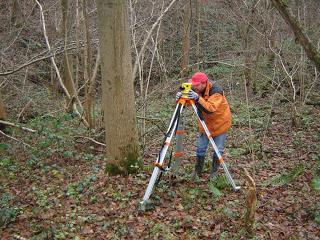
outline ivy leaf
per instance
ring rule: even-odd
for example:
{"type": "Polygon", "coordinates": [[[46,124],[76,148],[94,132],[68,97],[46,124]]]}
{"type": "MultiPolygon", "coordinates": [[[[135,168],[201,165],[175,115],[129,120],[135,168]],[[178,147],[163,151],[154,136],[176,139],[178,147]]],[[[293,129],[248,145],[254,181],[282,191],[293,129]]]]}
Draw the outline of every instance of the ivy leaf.
{"type": "Polygon", "coordinates": [[[209,187],[210,193],[211,191],[214,195],[214,196],[218,198],[221,197],[222,194],[220,190],[216,187],[210,184],[209,187]]]}
{"type": "Polygon", "coordinates": [[[316,177],[312,180],[311,184],[312,188],[317,191],[320,191],[320,177],[316,177]]]}
{"type": "Polygon", "coordinates": [[[320,214],[316,214],[315,219],[314,219],[317,224],[320,225],[320,214]]]}

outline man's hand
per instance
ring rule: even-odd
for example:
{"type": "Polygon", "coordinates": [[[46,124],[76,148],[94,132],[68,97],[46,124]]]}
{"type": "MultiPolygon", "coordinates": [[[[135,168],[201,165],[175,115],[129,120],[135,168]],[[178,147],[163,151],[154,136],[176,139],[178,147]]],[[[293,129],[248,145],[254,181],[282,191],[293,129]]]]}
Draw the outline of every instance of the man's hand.
{"type": "Polygon", "coordinates": [[[182,94],[181,92],[177,92],[176,97],[176,101],[177,101],[181,98],[182,94]]]}
{"type": "Polygon", "coordinates": [[[190,90],[188,94],[188,98],[191,99],[195,100],[196,102],[199,98],[199,96],[195,91],[191,90],[190,90]]]}

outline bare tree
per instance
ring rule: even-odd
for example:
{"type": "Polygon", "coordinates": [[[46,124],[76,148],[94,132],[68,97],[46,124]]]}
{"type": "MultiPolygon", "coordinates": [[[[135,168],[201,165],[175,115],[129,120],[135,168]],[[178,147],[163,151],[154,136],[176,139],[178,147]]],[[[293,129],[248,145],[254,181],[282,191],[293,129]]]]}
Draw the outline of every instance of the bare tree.
{"type": "Polygon", "coordinates": [[[289,10],[286,2],[279,0],[271,0],[271,1],[282,17],[290,27],[294,33],[295,36],[297,40],[303,47],[308,57],[315,65],[318,71],[320,72],[320,53],[312,43],[309,39],[308,37],[303,31],[300,25],[290,12],[290,10],[289,10]]]}

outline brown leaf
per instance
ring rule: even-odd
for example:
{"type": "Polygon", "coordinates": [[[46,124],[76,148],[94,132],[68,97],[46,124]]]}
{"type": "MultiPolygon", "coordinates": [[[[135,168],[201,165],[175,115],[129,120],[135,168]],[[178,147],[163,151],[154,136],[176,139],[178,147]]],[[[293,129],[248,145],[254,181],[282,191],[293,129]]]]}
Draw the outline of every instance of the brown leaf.
{"type": "Polygon", "coordinates": [[[94,232],[90,226],[85,226],[83,230],[83,233],[86,234],[92,234],[94,232]]]}

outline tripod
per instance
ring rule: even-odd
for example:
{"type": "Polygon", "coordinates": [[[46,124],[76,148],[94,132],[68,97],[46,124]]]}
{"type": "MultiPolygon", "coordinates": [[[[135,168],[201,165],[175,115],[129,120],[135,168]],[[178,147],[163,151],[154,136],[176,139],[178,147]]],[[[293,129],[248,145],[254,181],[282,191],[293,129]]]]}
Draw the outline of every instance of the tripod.
{"type": "Polygon", "coordinates": [[[155,184],[160,175],[161,172],[170,170],[170,166],[165,169],[163,165],[165,156],[170,145],[174,134],[176,134],[178,127],[181,114],[185,106],[191,105],[207,136],[215,152],[217,157],[220,164],[223,168],[228,181],[232,186],[234,191],[240,190],[240,186],[236,186],[236,185],[217,147],[213,140],[213,138],[210,133],[207,127],[203,118],[199,113],[194,100],[190,99],[185,95],[181,95],[183,96],[177,101],[177,104],[169,125],[168,129],[165,135],[165,139],[157,158],[156,162],[154,163],[155,167],[148,185],[144,195],[143,200],[140,204],[141,206],[145,206],[148,202],[155,184]]]}

